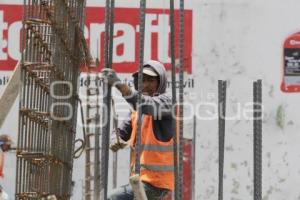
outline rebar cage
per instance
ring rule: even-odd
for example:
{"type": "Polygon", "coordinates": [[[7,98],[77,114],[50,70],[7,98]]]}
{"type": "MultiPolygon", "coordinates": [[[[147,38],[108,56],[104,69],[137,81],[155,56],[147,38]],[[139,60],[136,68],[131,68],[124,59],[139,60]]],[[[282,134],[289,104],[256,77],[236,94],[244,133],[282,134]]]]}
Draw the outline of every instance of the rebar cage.
{"type": "Polygon", "coordinates": [[[19,120],[19,127],[17,149],[16,190],[16,199],[46,199],[50,196],[55,195],[56,199],[70,199],[72,188],[72,174],[73,160],[77,115],[77,107],[78,79],[80,72],[81,58],[83,53],[81,41],[84,17],[85,0],[24,0],[24,10],[22,44],[24,50],[22,55],[21,68],[21,82],[19,120]]]}

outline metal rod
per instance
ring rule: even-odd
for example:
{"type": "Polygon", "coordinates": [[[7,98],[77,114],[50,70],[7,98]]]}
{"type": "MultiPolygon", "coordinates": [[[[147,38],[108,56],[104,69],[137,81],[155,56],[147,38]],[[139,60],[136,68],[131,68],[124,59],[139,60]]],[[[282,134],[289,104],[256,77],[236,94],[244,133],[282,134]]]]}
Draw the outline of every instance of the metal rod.
{"type": "MultiPolygon", "coordinates": [[[[120,137],[118,127],[118,116],[116,112],[114,99],[112,99],[112,103],[113,123],[113,131],[115,132],[116,136],[117,143],[120,143],[120,137]]],[[[113,153],[113,181],[112,179],[113,184],[113,188],[114,190],[117,186],[118,167],[118,151],[114,152],[113,153]]]]}
{"type": "Polygon", "coordinates": [[[140,156],[141,152],[140,150],[141,136],[142,116],[141,106],[142,104],[142,98],[143,78],[143,74],[144,52],[144,42],[145,36],[144,38],[145,32],[145,18],[146,0],[140,0],[140,26],[139,47],[139,61],[138,82],[138,92],[137,109],[137,113],[138,117],[137,122],[137,130],[135,148],[135,171],[134,169],[135,174],[140,174],[140,156]]]}
{"type": "Polygon", "coordinates": [[[112,185],[114,190],[117,186],[117,177],[118,173],[117,175],[118,161],[118,154],[119,153],[115,152],[113,154],[113,178],[112,180],[113,184],[112,185]]]}
{"type": "MultiPolygon", "coordinates": [[[[103,109],[103,115],[102,127],[103,125],[102,134],[102,142],[101,161],[103,162],[101,166],[101,176],[102,174],[101,181],[101,199],[107,199],[108,176],[109,151],[110,131],[111,108],[111,88],[108,84],[104,84],[104,93],[103,104],[105,105],[105,109],[103,109]]],[[[113,54],[112,50],[113,46],[113,20],[114,0],[106,0],[105,17],[106,20],[105,25],[105,39],[106,37],[105,46],[105,56],[104,54],[105,62],[105,68],[112,68],[112,59],[113,54]]]]}
{"type": "MultiPolygon", "coordinates": [[[[91,133],[89,124],[86,124],[86,120],[82,125],[86,127],[86,129],[85,127],[87,133],[85,139],[86,143],[85,154],[86,152],[85,163],[85,170],[84,191],[85,189],[84,196],[84,200],[91,200],[92,195],[91,192],[91,186],[92,184],[90,178],[91,180],[91,168],[92,170],[91,163],[91,152],[92,151],[86,150],[91,148],[91,144],[90,137],[87,135],[91,133]]],[[[87,103],[86,110],[86,119],[90,118],[90,112],[89,108],[90,102],[89,93],[88,89],[89,89],[91,83],[90,76],[90,71],[88,67],[87,77],[88,85],[86,95],[86,105],[87,103]]]]}
{"type": "Polygon", "coordinates": [[[170,46],[171,57],[172,75],[172,96],[173,114],[172,129],[174,134],[173,139],[174,142],[173,147],[174,167],[174,194],[174,198],[175,200],[179,200],[180,199],[179,192],[180,186],[178,164],[179,166],[178,157],[178,134],[179,134],[177,130],[177,116],[178,112],[176,92],[176,76],[175,55],[175,30],[174,9],[174,0],[170,0],[170,28],[171,32],[170,33],[171,36],[170,41],[171,39],[170,46]]]}
{"type": "Polygon", "coordinates": [[[183,147],[183,130],[184,126],[183,122],[184,110],[183,112],[184,106],[183,107],[184,101],[184,85],[183,87],[184,81],[184,58],[185,54],[184,47],[184,11],[185,13],[184,6],[184,0],[180,0],[180,7],[179,34],[179,120],[179,170],[179,181],[180,185],[179,190],[179,194],[180,199],[183,199],[183,147]]]}
{"type": "Polygon", "coordinates": [[[218,83],[218,112],[219,120],[218,118],[219,138],[219,174],[218,193],[218,200],[222,200],[223,198],[223,185],[224,165],[224,157],[225,137],[225,126],[226,106],[226,89],[227,85],[226,81],[219,80],[218,83]]]}
{"type": "Polygon", "coordinates": [[[196,172],[195,174],[196,166],[196,146],[197,130],[197,119],[196,115],[194,115],[193,120],[193,138],[192,142],[193,140],[192,149],[192,166],[191,175],[192,179],[191,190],[191,196],[192,200],[195,200],[195,182],[196,172]]]}
{"type": "Polygon", "coordinates": [[[254,133],[253,138],[254,166],[253,171],[254,169],[254,184],[253,199],[256,200],[261,200],[262,198],[262,81],[258,80],[253,83],[253,135],[254,133]]]}

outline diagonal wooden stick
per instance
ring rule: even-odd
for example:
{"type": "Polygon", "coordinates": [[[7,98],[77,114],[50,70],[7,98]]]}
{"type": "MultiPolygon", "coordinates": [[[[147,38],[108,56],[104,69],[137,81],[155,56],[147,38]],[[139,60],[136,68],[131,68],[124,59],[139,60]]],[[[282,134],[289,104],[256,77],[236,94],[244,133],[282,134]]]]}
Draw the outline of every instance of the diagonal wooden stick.
{"type": "Polygon", "coordinates": [[[7,116],[17,97],[19,93],[20,83],[20,65],[21,67],[20,61],[19,61],[15,68],[11,77],[3,93],[0,98],[0,106],[1,110],[0,121],[0,130],[7,116]]]}
{"type": "Polygon", "coordinates": [[[141,183],[140,175],[136,175],[138,174],[131,176],[130,179],[130,183],[132,187],[135,199],[138,200],[147,200],[147,198],[143,185],[142,181],[141,183]]]}

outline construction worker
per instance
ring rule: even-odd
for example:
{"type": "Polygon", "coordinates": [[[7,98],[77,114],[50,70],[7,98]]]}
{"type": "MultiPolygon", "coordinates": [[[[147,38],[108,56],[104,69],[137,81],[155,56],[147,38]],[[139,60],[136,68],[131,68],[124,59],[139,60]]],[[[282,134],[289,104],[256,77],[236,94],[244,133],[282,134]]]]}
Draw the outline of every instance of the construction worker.
{"type": "MultiPolygon", "coordinates": [[[[142,101],[141,109],[142,115],[142,124],[140,149],[141,153],[140,161],[141,167],[140,175],[148,200],[156,200],[161,199],[174,189],[173,164],[173,139],[172,122],[174,119],[172,115],[172,103],[171,99],[166,93],[166,87],[167,83],[166,72],[163,64],[157,61],[151,60],[143,64],[143,78],[142,101]]],[[[114,70],[105,68],[102,72],[103,77],[107,80],[108,84],[117,88],[128,103],[132,106],[133,110],[123,122],[118,129],[121,140],[130,142],[131,150],[131,175],[134,175],[135,157],[135,142],[137,130],[137,102],[138,92],[133,90],[126,84],[121,82],[114,70]]],[[[130,185],[125,185],[118,189],[112,191],[108,198],[111,200],[134,200],[134,195],[130,185]]],[[[135,85],[135,89],[137,89],[138,71],[132,74],[135,85]]],[[[112,151],[117,151],[122,145],[117,143],[111,146],[112,151]]]]}
{"type": "MultiPolygon", "coordinates": [[[[0,135],[0,177],[4,178],[4,171],[3,173],[4,165],[4,152],[5,152],[9,151],[11,147],[12,141],[10,137],[10,136],[3,134],[4,135],[0,135]]],[[[2,186],[0,184],[0,199],[1,199],[5,200],[9,198],[8,197],[7,193],[3,190],[2,186]]]]}

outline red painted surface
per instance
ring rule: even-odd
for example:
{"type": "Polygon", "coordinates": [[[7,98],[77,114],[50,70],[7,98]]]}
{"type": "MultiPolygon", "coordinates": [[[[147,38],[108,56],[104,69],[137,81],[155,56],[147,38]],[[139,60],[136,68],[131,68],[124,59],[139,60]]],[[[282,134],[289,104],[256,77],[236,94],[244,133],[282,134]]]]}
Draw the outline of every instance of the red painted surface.
{"type": "Polygon", "coordinates": [[[191,173],[193,169],[192,166],[192,140],[185,139],[183,149],[184,147],[183,160],[183,164],[184,162],[183,169],[183,199],[186,200],[191,200],[192,180],[192,173],[191,173]]]}
{"type": "MultiPolygon", "coordinates": [[[[192,199],[191,194],[192,196],[192,173],[191,173],[193,169],[192,164],[192,140],[188,139],[184,139],[184,143],[183,147],[184,151],[183,156],[183,200],[190,200],[192,199]]],[[[172,199],[172,195],[170,192],[166,198],[165,196],[164,200],[170,200],[172,199]]]]}
{"type": "MultiPolygon", "coordinates": [[[[119,56],[123,54],[125,50],[124,45],[128,40],[128,36],[134,40],[133,45],[126,49],[134,54],[131,58],[115,61],[114,62],[113,67],[117,72],[130,73],[135,72],[139,64],[139,13],[139,9],[135,8],[116,8],[115,11],[115,20],[114,18],[116,35],[114,36],[115,50],[115,55],[119,56]],[[127,31],[128,30],[126,38],[124,32],[121,28],[125,26],[127,31]]],[[[19,5],[0,5],[0,16],[3,15],[2,20],[0,17],[0,70],[13,70],[17,62],[16,54],[11,52],[20,52],[20,45],[15,42],[20,36],[20,28],[16,30],[14,34],[8,34],[9,30],[13,29],[14,25],[21,22],[23,15],[23,6],[19,5]],[[3,56],[8,58],[1,58],[1,51],[3,56]]],[[[149,47],[150,59],[157,59],[161,61],[162,54],[161,51],[165,51],[166,57],[170,57],[170,33],[167,43],[163,49],[159,43],[158,38],[163,37],[162,28],[165,32],[169,30],[169,26],[161,27],[162,20],[168,18],[169,10],[165,9],[147,9],[146,14],[152,21],[146,26],[146,32],[151,32],[149,39],[150,40],[151,47],[149,47]]],[[[88,43],[91,47],[90,41],[91,37],[99,37],[97,49],[93,44],[94,52],[94,56],[96,57],[98,51],[100,63],[98,71],[104,65],[103,61],[104,43],[104,28],[105,8],[101,7],[87,7],[86,12],[86,33],[85,35],[88,43]]],[[[192,50],[192,10],[185,10],[185,40],[184,44],[185,52],[185,71],[192,74],[192,60],[191,56],[192,50]]],[[[175,10],[176,35],[176,45],[178,45],[179,37],[179,30],[178,26],[179,20],[179,11],[175,10]]],[[[169,70],[170,68],[170,59],[164,59],[164,63],[169,70]]],[[[176,48],[176,57],[178,57],[179,52],[179,48],[176,48]]]]}

